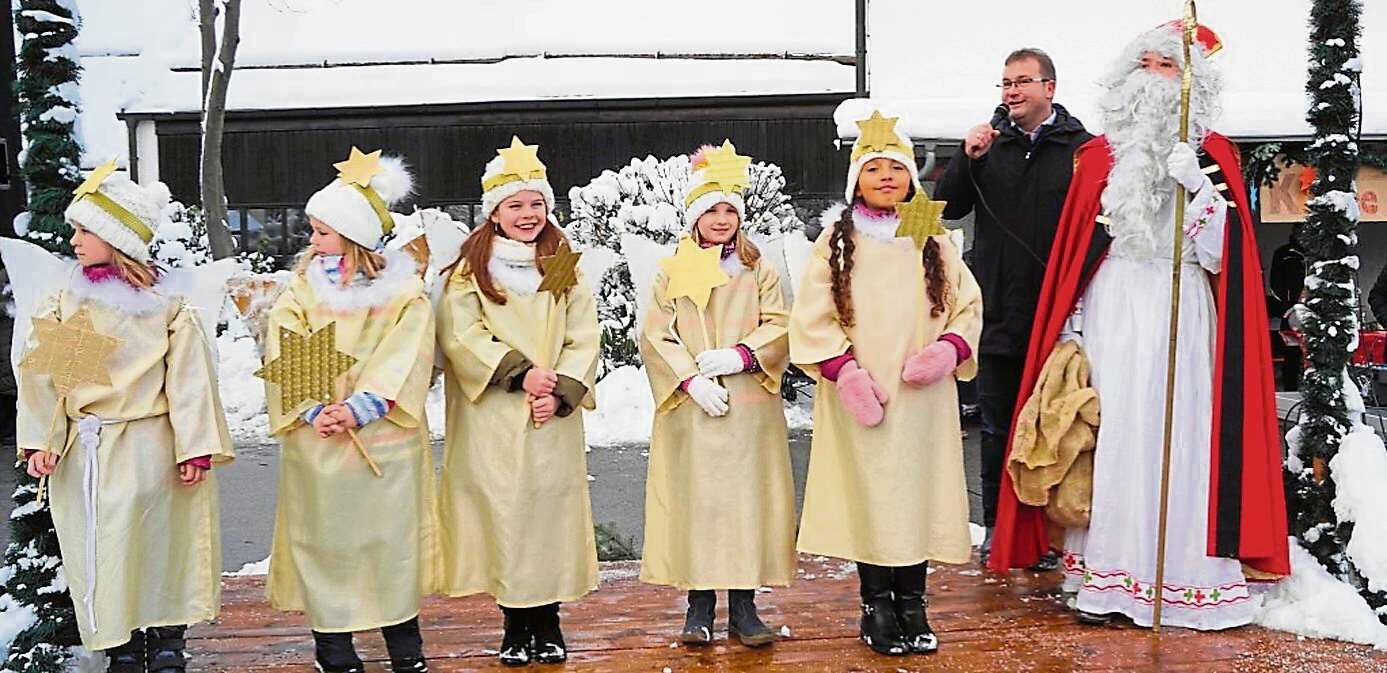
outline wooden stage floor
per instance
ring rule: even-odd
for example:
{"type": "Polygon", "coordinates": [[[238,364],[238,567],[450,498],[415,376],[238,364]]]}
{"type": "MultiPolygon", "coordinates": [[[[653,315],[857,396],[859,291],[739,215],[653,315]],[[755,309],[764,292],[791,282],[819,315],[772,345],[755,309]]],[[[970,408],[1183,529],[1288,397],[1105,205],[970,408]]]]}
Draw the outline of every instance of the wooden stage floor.
{"type": "MultiPolygon", "coordinates": [[[[1091,627],[1079,625],[1058,600],[1058,573],[996,576],[975,566],[941,567],[929,577],[930,618],[941,639],[941,652],[932,656],[888,657],[875,655],[857,640],[857,580],[852,564],[819,557],[801,557],[799,582],[757,596],[763,619],[785,637],[772,647],[753,651],[725,639],[725,600],[719,595],[717,643],[697,651],[671,645],[682,622],[684,601],[680,591],[638,583],[636,563],[603,564],[603,586],[583,600],[563,607],[562,615],[571,658],[565,666],[533,666],[519,670],[677,673],[683,671],[763,672],[864,671],[887,673],[933,671],[980,673],[1154,672],[1158,671],[1254,673],[1387,672],[1387,653],[1356,645],[1306,639],[1253,626],[1219,634],[1167,629],[1158,640],[1147,630],[1126,626],[1091,627]]],[[[222,618],[189,631],[190,671],[306,673],[314,670],[311,637],[302,616],[271,611],[264,598],[263,578],[226,578],[222,618]]],[[[507,670],[494,659],[500,636],[500,612],[486,596],[461,599],[429,598],[420,617],[432,672],[507,670]]],[[[370,673],[390,670],[379,633],[357,634],[357,647],[370,673]]]]}

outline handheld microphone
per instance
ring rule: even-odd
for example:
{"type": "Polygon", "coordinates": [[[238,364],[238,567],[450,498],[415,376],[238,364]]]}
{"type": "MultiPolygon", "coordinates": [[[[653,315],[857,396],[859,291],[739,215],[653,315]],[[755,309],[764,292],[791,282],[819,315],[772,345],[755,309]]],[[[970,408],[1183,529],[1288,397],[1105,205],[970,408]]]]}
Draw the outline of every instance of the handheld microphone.
{"type": "Polygon", "coordinates": [[[994,109],[994,114],[989,124],[991,126],[995,129],[1000,130],[1002,123],[1009,120],[1009,108],[1004,104],[1000,104],[994,109]]]}

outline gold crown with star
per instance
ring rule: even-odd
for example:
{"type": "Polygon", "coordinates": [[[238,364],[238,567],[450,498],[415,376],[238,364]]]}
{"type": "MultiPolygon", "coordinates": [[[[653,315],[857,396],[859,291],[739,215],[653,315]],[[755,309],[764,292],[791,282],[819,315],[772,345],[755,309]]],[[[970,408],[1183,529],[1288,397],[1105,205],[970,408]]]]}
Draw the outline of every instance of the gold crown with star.
{"type": "Polygon", "coordinates": [[[413,191],[413,179],[402,158],[395,156],[383,156],[381,149],[366,153],[353,145],[347,159],[333,164],[338,173],[334,180],[311,197],[305,207],[306,214],[320,221],[350,240],[368,249],[379,248],[382,237],[394,227],[394,221],[390,209],[413,191]]]}
{"type": "Polygon", "coordinates": [[[482,211],[489,215],[503,200],[523,191],[534,191],[542,195],[551,214],[554,208],[555,200],[553,190],[548,181],[547,167],[538,159],[539,145],[526,145],[518,136],[513,135],[509,146],[497,149],[497,155],[485,167],[481,182],[482,190],[482,211]]]}

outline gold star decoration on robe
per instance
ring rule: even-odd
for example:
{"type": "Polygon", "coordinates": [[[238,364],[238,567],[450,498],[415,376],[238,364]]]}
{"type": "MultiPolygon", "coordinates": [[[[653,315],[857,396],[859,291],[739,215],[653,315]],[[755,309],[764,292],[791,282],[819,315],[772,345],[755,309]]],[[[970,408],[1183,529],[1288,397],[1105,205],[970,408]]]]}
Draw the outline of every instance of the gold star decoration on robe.
{"type": "Polygon", "coordinates": [[[279,356],[255,372],[255,376],[278,386],[282,411],[288,415],[307,400],[322,404],[331,403],[335,398],[334,391],[336,379],[356,364],[357,359],[335,349],[335,322],[331,322],[308,336],[304,336],[283,327],[278,328],[279,356]]]}
{"type": "Polygon", "coordinates": [[[104,335],[95,329],[86,308],[82,308],[65,321],[46,318],[36,318],[31,321],[38,344],[21,361],[20,366],[35,373],[50,375],[54,386],[60,397],[65,397],[77,386],[84,383],[111,385],[109,370],[105,362],[121,343],[120,339],[104,335]]]}
{"type": "Polygon", "coordinates": [[[110,160],[104,164],[100,165],[94,169],[73,193],[76,199],[79,199],[86,195],[96,193],[101,185],[106,179],[117,171],[117,167],[114,160],[110,160]]]}
{"type": "Polygon", "coordinates": [[[377,150],[370,153],[363,153],[358,147],[352,146],[348,160],[332,164],[339,171],[338,177],[344,184],[354,184],[364,187],[368,187],[373,177],[385,171],[380,165],[382,150],[377,150]]]}
{"type": "Polygon", "coordinates": [[[538,159],[539,145],[526,145],[517,136],[513,136],[510,147],[496,150],[505,162],[502,174],[514,175],[524,181],[546,178],[546,168],[538,159]]]}
{"type": "Polygon", "coordinates": [[[566,241],[562,241],[554,255],[541,258],[539,262],[544,274],[538,289],[539,292],[550,292],[555,295],[564,293],[577,282],[577,263],[583,253],[572,251],[570,247],[566,241]]]}
{"type": "Polygon", "coordinates": [[[723,192],[737,192],[744,190],[749,180],[748,172],[751,161],[750,157],[738,155],[730,139],[726,139],[721,147],[705,152],[705,156],[707,163],[704,170],[707,182],[718,184],[723,192]]]}
{"type": "Polygon", "coordinates": [[[679,241],[675,255],[659,260],[660,265],[670,279],[666,289],[666,300],[673,301],[681,297],[689,297],[701,312],[706,309],[712,290],[731,281],[720,265],[722,245],[702,248],[690,237],[686,236],[679,241]]]}
{"type": "Polygon", "coordinates": [[[942,235],[948,232],[940,220],[947,201],[933,201],[921,191],[917,191],[915,197],[909,202],[896,204],[896,209],[900,217],[901,222],[895,234],[898,237],[910,237],[918,248],[922,250],[929,236],[942,235]]]}
{"type": "Polygon", "coordinates": [[[879,110],[874,110],[872,114],[868,119],[855,122],[859,129],[859,137],[854,147],[855,153],[880,152],[893,147],[903,147],[902,141],[895,131],[895,127],[898,121],[898,117],[887,118],[882,116],[879,110]]]}

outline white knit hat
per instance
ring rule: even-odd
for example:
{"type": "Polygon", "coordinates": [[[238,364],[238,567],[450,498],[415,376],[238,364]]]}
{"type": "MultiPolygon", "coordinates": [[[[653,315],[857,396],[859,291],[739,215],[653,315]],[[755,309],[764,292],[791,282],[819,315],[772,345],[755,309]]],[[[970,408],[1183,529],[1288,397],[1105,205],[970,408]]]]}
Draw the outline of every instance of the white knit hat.
{"type": "Polygon", "coordinates": [[[745,202],[743,191],[750,181],[749,172],[750,158],[738,155],[730,140],[725,140],[721,147],[703,146],[691,158],[691,176],[685,192],[685,221],[691,231],[701,216],[720,203],[727,203],[735,208],[741,221],[745,222],[745,202]]]}
{"type": "Polygon", "coordinates": [[[517,136],[513,136],[510,147],[497,149],[498,155],[486,164],[482,178],[482,213],[488,218],[502,201],[522,191],[534,191],[540,193],[544,198],[551,220],[555,206],[555,198],[553,190],[547,179],[547,169],[538,158],[539,145],[525,145],[517,136]]]}
{"type": "Polygon", "coordinates": [[[149,263],[149,244],[163,219],[163,212],[170,201],[170,191],[164,183],[156,181],[143,186],[131,181],[126,173],[116,173],[114,160],[94,170],[74,193],[74,198],[64,213],[66,221],[93,233],[122,253],[141,263],[149,263]]]}
{"type": "Polygon", "coordinates": [[[845,191],[845,200],[851,204],[854,198],[859,174],[863,166],[873,159],[886,158],[894,160],[904,165],[910,174],[916,193],[923,193],[913,150],[913,143],[910,137],[896,129],[898,118],[884,118],[878,110],[874,110],[870,117],[856,122],[860,132],[853,146],[845,191]]]}
{"type": "Polygon", "coordinates": [[[370,250],[379,248],[383,234],[395,226],[389,208],[411,193],[413,186],[413,179],[402,158],[395,156],[381,156],[380,150],[367,154],[352,146],[349,160],[333,164],[339,171],[338,178],[311,196],[305,207],[306,214],[322,222],[346,238],[370,250]]]}

